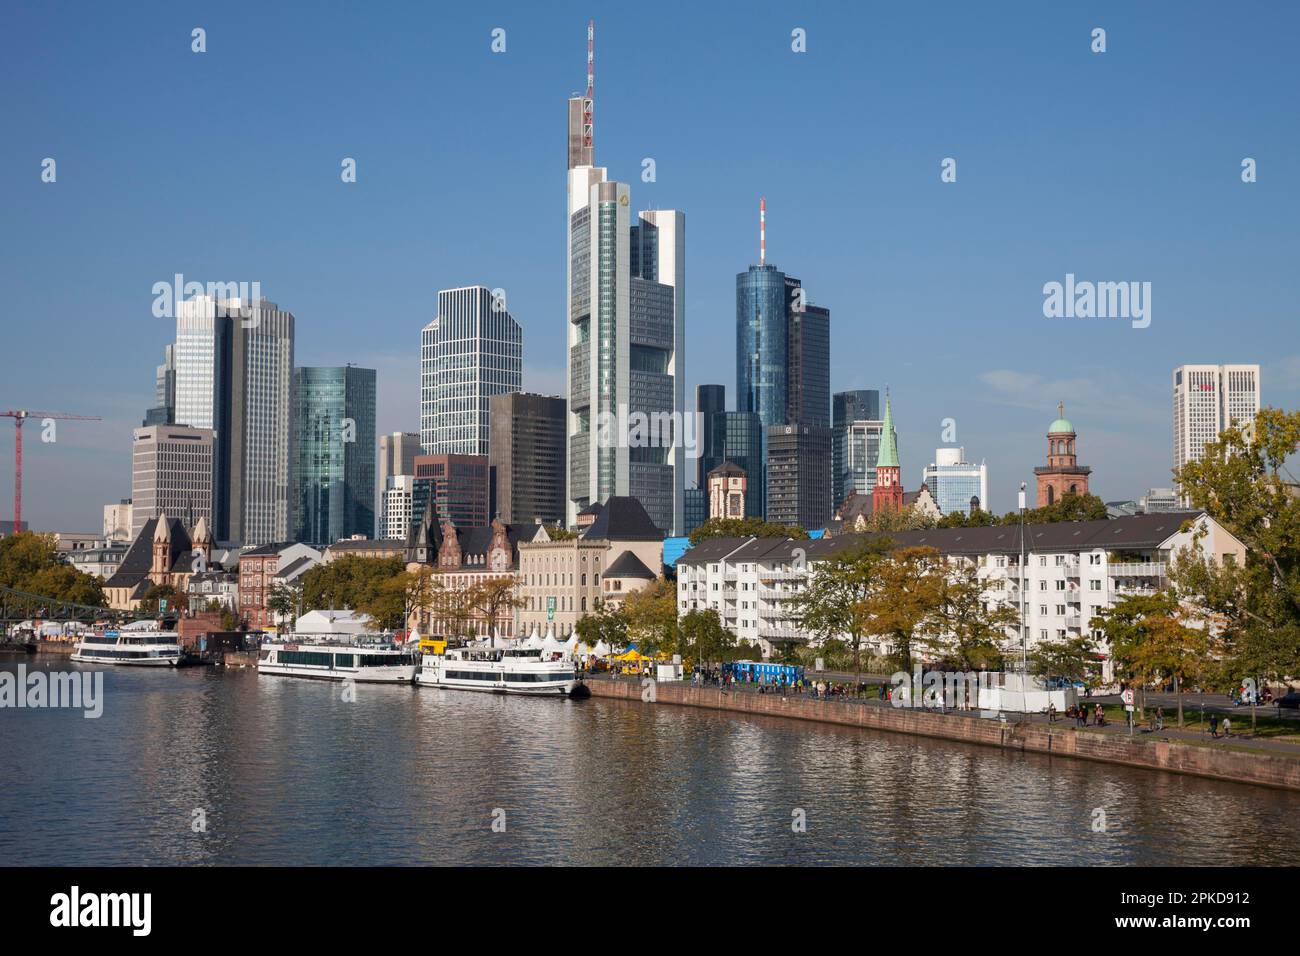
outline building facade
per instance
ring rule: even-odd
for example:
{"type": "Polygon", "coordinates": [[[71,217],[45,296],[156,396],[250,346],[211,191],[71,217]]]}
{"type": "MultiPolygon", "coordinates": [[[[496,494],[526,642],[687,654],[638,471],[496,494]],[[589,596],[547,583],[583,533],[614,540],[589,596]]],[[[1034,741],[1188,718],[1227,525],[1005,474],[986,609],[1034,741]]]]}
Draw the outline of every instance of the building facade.
{"type": "Polygon", "coordinates": [[[133,433],[132,458],[132,499],[128,507],[131,523],[130,538],[134,539],[146,523],[166,512],[187,517],[191,522],[204,518],[210,526],[214,519],[214,432],[210,429],[171,424],[136,428],[133,433]]]}
{"type": "MultiPolygon", "coordinates": [[[[834,434],[833,465],[833,481],[834,505],[836,509],[850,492],[869,493],[869,488],[859,488],[850,462],[855,461],[850,452],[853,424],[859,422],[880,423],[880,394],[878,390],[856,389],[834,393],[832,403],[832,427],[834,434]]],[[[865,449],[855,458],[860,467],[864,467],[865,449]]],[[[873,452],[870,468],[874,474],[875,461],[873,452]]],[[[876,437],[876,452],[879,438],[877,430],[876,437]]]]}
{"type": "Polygon", "coordinates": [[[552,525],[565,523],[565,437],[566,403],[563,398],[515,392],[493,396],[490,402],[490,433],[488,457],[491,478],[494,515],[507,524],[523,525],[539,521],[552,525]]]}
{"type": "Polygon", "coordinates": [[[427,454],[488,455],[491,396],[522,389],[522,328],[506,308],[504,291],[479,285],[439,291],[437,317],[425,328],[432,347],[431,414],[422,407],[422,451],[427,454]],[[425,435],[425,422],[430,423],[429,435],[425,435]]]}
{"type": "Polygon", "coordinates": [[[374,527],[375,472],[376,370],[347,366],[327,368],[298,368],[294,370],[293,406],[293,539],[319,547],[356,534],[372,534],[374,527]]]}
{"type": "Polygon", "coordinates": [[[745,470],[732,462],[724,462],[709,473],[707,483],[709,505],[708,518],[712,520],[733,519],[744,519],[746,515],[747,491],[748,482],[745,470]]]}
{"type": "Polygon", "coordinates": [[[696,463],[696,487],[702,490],[706,489],[708,473],[724,461],[725,431],[725,386],[716,384],[697,385],[696,394],[696,408],[701,426],[699,441],[699,453],[696,463]]]}
{"type": "Polygon", "coordinates": [[[415,479],[413,474],[397,474],[388,477],[383,498],[383,508],[378,538],[385,539],[405,538],[414,519],[413,506],[414,484],[415,479]]]}
{"type": "MultiPolygon", "coordinates": [[[[389,486],[388,478],[399,475],[414,476],[414,457],[420,453],[420,433],[394,432],[390,434],[378,436],[378,462],[376,476],[376,487],[378,498],[376,505],[376,521],[375,536],[384,537],[386,533],[383,526],[385,511],[384,497],[389,486]]],[[[400,536],[405,536],[405,524],[400,536]]]]}
{"type": "Polygon", "coordinates": [[[769,522],[812,529],[823,527],[832,517],[831,497],[832,433],[829,427],[789,424],[770,427],[767,432],[767,495],[766,518],[769,522]]]}
{"type": "Polygon", "coordinates": [[[411,506],[412,526],[420,521],[430,500],[434,502],[434,513],[439,523],[449,521],[461,528],[487,527],[491,519],[489,465],[487,456],[444,454],[440,455],[420,455],[416,457],[411,506]]]}
{"type": "Polygon", "coordinates": [[[1217,441],[1220,433],[1234,423],[1241,427],[1252,422],[1261,405],[1260,365],[1184,365],[1174,369],[1172,377],[1173,399],[1173,435],[1174,443],[1173,466],[1176,471],[1188,463],[1202,458],[1206,444],[1217,441]]]}
{"type": "Polygon", "coordinates": [[[881,442],[875,470],[876,475],[871,497],[873,514],[887,510],[902,512],[905,506],[905,494],[901,477],[901,468],[897,448],[896,433],[892,417],[892,403],[886,395],[885,414],[881,431],[881,442]]]}
{"type": "Polygon", "coordinates": [[[276,583],[276,576],[281,569],[300,561],[320,562],[323,556],[320,551],[306,544],[279,542],[254,547],[240,554],[238,564],[239,585],[237,613],[253,631],[275,626],[275,612],[268,606],[276,583]]]}
{"type": "Polygon", "coordinates": [[[129,543],[136,531],[133,521],[133,503],[131,499],[121,499],[118,503],[103,505],[103,538],[108,543],[122,542],[129,543]]]}
{"type": "Polygon", "coordinates": [[[942,515],[956,511],[968,513],[975,508],[988,511],[988,483],[986,462],[982,462],[977,465],[966,461],[963,447],[943,447],[936,449],[934,461],[923,470],[922,483],[928,486],[942,515]]]}

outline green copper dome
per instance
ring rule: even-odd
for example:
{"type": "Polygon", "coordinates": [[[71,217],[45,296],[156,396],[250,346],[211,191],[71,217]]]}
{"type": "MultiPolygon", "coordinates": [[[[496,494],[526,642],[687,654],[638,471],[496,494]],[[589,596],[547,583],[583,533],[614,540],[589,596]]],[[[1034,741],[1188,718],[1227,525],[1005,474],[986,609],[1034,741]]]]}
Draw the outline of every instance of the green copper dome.
{"type": "Polygon", "coordinates": [[[1064,410],[1063,403],[1058,403],[1058,418],[1052,422],[1048,429],[1048,434],[1067,433],[1074,433],[1075,429],[1070,421],[1064,417],[1064,410]]]}

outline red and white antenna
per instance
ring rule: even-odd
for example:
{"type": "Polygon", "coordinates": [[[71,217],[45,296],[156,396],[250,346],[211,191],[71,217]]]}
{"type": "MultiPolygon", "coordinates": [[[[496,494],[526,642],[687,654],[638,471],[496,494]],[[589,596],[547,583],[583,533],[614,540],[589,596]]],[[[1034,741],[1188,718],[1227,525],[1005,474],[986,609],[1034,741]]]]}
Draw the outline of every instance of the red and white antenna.
{"type": "Polygon", "coordinates": [[[765,264],[765,197],[761,197],[760,202],[760,265],[765,264]]]}
{"type": "Polygon", "coordinates": [[[587,32],[587,87],[583,105],[584,147],[590,150],[593,146],[593,113],[594,91],[594,20],[589,20],[587,32]]]}

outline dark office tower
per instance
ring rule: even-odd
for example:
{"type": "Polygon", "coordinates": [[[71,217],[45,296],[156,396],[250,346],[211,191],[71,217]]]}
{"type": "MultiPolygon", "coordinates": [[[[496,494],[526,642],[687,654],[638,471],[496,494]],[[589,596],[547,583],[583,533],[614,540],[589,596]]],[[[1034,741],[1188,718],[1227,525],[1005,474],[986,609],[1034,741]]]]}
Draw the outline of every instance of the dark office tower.
{"type": "Polygon", "coordinates": [[[706,489],[708,472],[721,463],[725,438],[725,389],[723,385],[710,384],[697,386],[696,406],[701,430],[699,437],[699,456],[697,460],[697,474],[696,487],[706,489]]]}
{"type": "Polygon", "coordinates": [[[823,528],[832,517],[831,500],[832,432],[830,428],[808,425],[791,425],[772,426],[768,431],[767,506],[767,520],[774,523],[802,527],[810,531],[823,528]]]}
{"type": "Polygon", "coordinates": [[[788,322],[787,423],[830,427],[830,312],[827,308],[799,302],[798,293],[793,293],[788,322]]]}
{"type": "Polygon", "coordinates": [[[427,501],[432,495],[435,505],[435,512],[438,523],[451,520],[458,529],[464,529],[488,526],[491,520],[490,509],[489,469],[487,456],[479,456],[452,454],[417,455],[414,462],[415,474],[413,485],[411,519],[413,527],[417,527],[423,518],[427,501]]]}
{"type": "Polygon", "coordinates": [[[355,535],[370,536],[374,530],[375,472],[376,370],[348,367],[294,369],[292,410],[293,416],[293,540],[318,546],[327,545],[355,535]]]}
{"type": "Polygon", "coordinates": [[[849,465],[848,444],[850,440],[850,426],[857,421],[880,421],[880,394],[878,390],[866,389],[857,389],[835,393],[833,397],[832,425],[834,442],[832,470],[833,494],[833,507],[837,509],[849,492],[854,490],[853,478],[849,465]]]}
{"type": "Polygon", "coordinates": [[[765,513],[765,487],[763,463],[764,447],[764,435],[762,423],[757,414],[751,412],[732,411],[721,413],[724,421],[724,437],[723,460],[731,462],[743,469],[748,477],[746,500],[746,517],[762,518],[765,513]]]}
{"type": "Polygon", "coordinates": [[[564,524],[565,453],[566,403],[563,398],[516,392],[495,395],[490,398],[490,438],[488,459],[493,482],[496,517],[506,524],[527,524],[539,520],[547,524],[564,524]]]}

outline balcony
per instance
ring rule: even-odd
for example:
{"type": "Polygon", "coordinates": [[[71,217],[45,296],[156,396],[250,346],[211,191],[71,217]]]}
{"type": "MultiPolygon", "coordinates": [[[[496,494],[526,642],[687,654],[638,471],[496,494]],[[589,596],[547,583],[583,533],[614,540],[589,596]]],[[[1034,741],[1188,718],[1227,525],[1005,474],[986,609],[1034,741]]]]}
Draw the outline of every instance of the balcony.
{"type": "Polygon", "coordinates": [[[761,623],[758,630],[758,636],[762,639],[773,641],[807,641],[811,635],[798,628],[791,626],[776,626],[765,623],[761,623]]]}
{"type": "Polygon", "coordinates": [[[1120,563],[1108,565],[1107,571],[1108,577],[1146,577],[1167,578],[1168,572],[1168,564],[1164,562],[1146,562],[1142,563],[1120,563]]]}

